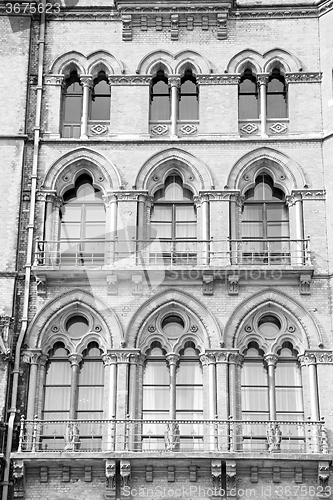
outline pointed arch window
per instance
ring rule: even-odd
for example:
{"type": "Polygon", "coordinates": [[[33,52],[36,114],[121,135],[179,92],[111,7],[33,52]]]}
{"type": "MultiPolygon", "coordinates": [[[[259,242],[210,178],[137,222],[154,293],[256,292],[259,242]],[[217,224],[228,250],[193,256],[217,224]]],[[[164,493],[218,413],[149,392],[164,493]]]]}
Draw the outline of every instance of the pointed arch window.
{"type": "Polygon", "coordinates": [[[259,108],[258,89],[257,85],[256,78],[253,74],[251,69],[246,69],[241,77],[238,89],[239,115],[239,120],[255,119],[259,119],[259,108]]]}
{"type": "Polygon", "coordinates": [[[271,177],[267,173],[263,173],[257,176],[254,187],[245,192],[245,199],[242,210],[242,240],[243,256],[248,262],[259,263],[257,262],[270,263],[272,258],[275,262],[281,262],[281,259],[290,259],[289,250],[289,215],[283,191],[275,186],[271,177]]]}
{"type": "Polygon", "coordinates": [[[104,121],[110,121],[110,105],[111,99],[110,90],[110,86],[108,83],[107,77],[104,71],[100,71],[95,79],[93,83],[93,88],[91,94],[91,100],[89,113],[89,117],[90,121],[95,121],[99,122],[104,121]]]}
{"type": "Polygon", "coordinates": [[[287,89],[285,79],[278,68],[274,68],[268,79],[267,90],[267,118],[277,119],[278,118],[287,118],[288,114],[287,105],[287,89]]]}
{"type": "Polygon", "coordinates": [[[77,180],[74,188],[66,192],[63,198],[64,203],[61,208],[60,241],[60,256],[62,264],[75,265],[81,265],[97,263],[101,264],[104,259],[105,219],[105,209],[101,191],[93,187],[91,177],[86,174],[82,174],[77,180]]]}
{"type": "Polygon", "coordinates": [[[156,259],[169,264],[178,263],[190,264],[196,262],[196,247],[195,242],[197,234],[197,226],[196,213],[193,201],[193,195],[191,191],[183,186],[182,178],[177,174],[173,174],[168,176],[163,187],[156,192],[154,196],[154,204],[151,215],[151,239],[158,239],[162,253],[158,254],[151,253],[151,259],[156,259]]]}
{"type": "Polygon", "coordinates": [[[198,100],[199,98],[198,85],[197,87],[196,79],[191,69],[187,69],[181,79],[180,89],[179,96],[179,120],[184,121],[198,120],[199,114],[198,100]]]}
{"type": "Polygon", "coordinates": [[[72,71],[69,77],[65,81],[63,99],[63,108],[62,113],[63,117],[62,124],[62,137],[67,138],[79,138],[81,131],[82,104],[83,92],[79,77],[76,71],[72,71]]]}
{"type": "Polygon", "coordinates": [[[150,97],[150,121],[159,121],[170,120],[170,114],[171,110],[170,105],[170,92],[168,84],[168,80],[163,70],[158,70],[155,76],[152,80],[151,90],[150,97]]]}

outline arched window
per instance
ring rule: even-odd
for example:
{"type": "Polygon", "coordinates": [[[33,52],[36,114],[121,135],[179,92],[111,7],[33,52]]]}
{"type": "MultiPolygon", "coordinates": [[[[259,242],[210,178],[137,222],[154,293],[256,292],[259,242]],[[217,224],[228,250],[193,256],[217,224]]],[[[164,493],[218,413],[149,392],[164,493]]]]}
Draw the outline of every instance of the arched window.
{"type": "Polygon", "coordinates": [[[258,89],[256,79],[251,70],[252,69],[246,69],[241,77],[238,90],[239,110],[239,120],[255,119],[259,119],[259,110],[258,89]]]}
{"type": "Polygon", "coordinates": [[[279,420],[304,421],[303,397],[302,390],[301,369],[297,358],[297,354],[293,348],[292,344],[288,342],[284,342],[282,348],[279,352],[279,358],[276,367],[275,374],[276,396],[276,403],[277,419],[279,420]]]}
{"type": "Polygon", "coordinates": [[[163,70],[158,70],[155,76],[152,80],[151,90],[150,97],[150,121],[159,121],[170,120],[170,95],[168,83],[168,80],[163,70]]]}
{"type": "Polygon", "coordinates": [[[263,173],[257,176],[254,187],[245,192],[245,199],[242,212],[242,239],[246,240],[242,243],[243,255],[247,262],[261,263],[281,262],[281,259],[290,259],[289,250],[289,216],[284,194],[282,190],[275,187],[272,179],[267,173],[263,173]]]}
{"type": "Polygon", "coordinates": [[[267,118],[277,119],[278,118],[287,118],[288,114],[287,107],[287,93],[285,79],[281,73],[279,69],[275,68],[270,75],[268,80],[267,91],[267,118]]]}
{"type": "Polygon", "coordinates": [[[193,264],[196,260],[196,248],[195,243],[191,243],[196,239],[196,213],[193,201],[193,195],[191,191],[183,186],[182,180],[178,174],[173,174],[168,176],[163,187],[156,192],[154,196],[154,204],[151,216],[151,239],[158,239],[163,253],[156,254],[151,251],[151,259],[161,260],[167,263],[176,263],[193,264]]]}
{"type": "Polygon", "coordinates": [[[73,71],[65,81],[65,90],[63,95],[62,126],[62,137],[67,138],[79,138],[81,129],[82,103],[82,86],[78,75],[76,71],[73,71]]]}
{"type": "Polygon", "coordinates": [[[181,82],[179,96],[179,120],[185,121],[198,120],[198,111],[199,113],[198,104],[198,88],[195,77],[190,69],[187,69],[181,79],[181,82]]]}
{"type": "Polygon", "coordinates": [[[97,263],[101,264],[104,258],[105,222],[105,208],[102,199],[102,192],[93,187],[91,177],[86,174],[82,174],[77,180],[74,188],[66,192],[63,198],[64,202],[61,208],[60,243],[60,256],[62,264],[77,265],[84,265],[97,263]]]}
{"type": "Polygon", "coordinates": [[[94,121],[98,122],[110,120],[110,87],[107,80],[107,77],[104,71],[100,71],[97,77],[94,81],[94,84],[91,95],[91,103],[89,113],[89,117],[90,121],[94,121]]]}

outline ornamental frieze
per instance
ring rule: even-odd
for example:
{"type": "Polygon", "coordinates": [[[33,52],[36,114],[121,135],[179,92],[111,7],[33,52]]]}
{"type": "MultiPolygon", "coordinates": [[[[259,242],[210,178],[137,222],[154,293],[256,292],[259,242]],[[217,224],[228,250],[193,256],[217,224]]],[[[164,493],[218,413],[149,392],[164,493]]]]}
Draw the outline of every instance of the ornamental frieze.
{"type": "Polygon", "coordinates": [[[44,76],[44,84],[47,85],[62,85],[64,80],[64,75],[60,75],[54,74],[55,75],[50,75],[44,76]]]}
{"type": "Polygon", "coordinates": [[[143,75],[132,75],[120,76],[112,75],[108,77],[109,84],[112,86],[116,86],[117,85],[121,86],[134,85],[150,85],[152,77],[151,76],[143,75]]]}
{"type": "Polygon", "coordinates": [[[201,74],[197,75],[196,80],[198,85],[228,85],[233,84],[238,85],[240,80],[241,75],[237,74],[225,74],[221,75],[217,74],[210,75],[201,74]]]}
{"type": "Polygon", "coordinates": [[[320,72],[296,72],[294,73],[286,73],[286,83],[320,83],[322,79],[322,73],[320,72]]]}

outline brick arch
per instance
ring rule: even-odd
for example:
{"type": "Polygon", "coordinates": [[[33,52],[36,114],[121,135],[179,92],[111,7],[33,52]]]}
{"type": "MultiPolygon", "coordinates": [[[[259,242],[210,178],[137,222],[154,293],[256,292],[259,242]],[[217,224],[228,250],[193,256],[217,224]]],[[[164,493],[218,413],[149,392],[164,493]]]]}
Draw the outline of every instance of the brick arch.
{"type": "Polygon", "coordinates": [[[206,348],[219,347],[222,340],[222,333],[219,325],[214,316],[205,305],[201,303],[198,299],[187,293],[182,291],[171,289],[162,291],[146,301],[136,312],[131,319],[126,334],[126,343],[129,348],[136,348],[140,343],[144,329],[152,314],[161,311],[165,307],[170,308],[174,304],[179,308],[193,316],[201,324],[203,333],[206,337],[205,340],[206,348]]]}
{"type": "Polygon", "coordinates": [[[250,66],[252,70],[253,70],[257,73],[263,73],[263,59],[262,55],[258,52],[249,48],[238,53],[232,57],[227,66],[226,71],[228,73],[242,73],[247,66],[250,66]]]}
{"type": "Polygon", "coordinates": [[[295,161],[291,159],[285,154],[271,148],[263,147],[246,154],[232,167],[226,182],[229,188],[243,190],[251,186],[254,182],[254,178],[260,170],[264,169],[270,173],[276,185],[289,194],[294,189],[302,189],[306,182],[305,178],[300,166],[295,161]]]}
{"type": "Polygon", "coordinates": [[[255,50],[247,49],[240,52],[231,58],[227,66],[227,73],[242,73],[248,64],[252,65],[256,70],[257,73],[262,73],[270,71],[274,62],[278,61],[285,72],[296,72],[300,71],[300,68],[304,69],[302,62],[295,56],[286,50],[279,48],[274,48],[262,54],[255,50]]]}
{"type": "Polygon", "coordinates": [[[27,332],[25,341],[30,348],[40,348],[43,342],[43,335],[52,320],[68,308],[77,306],[83,310],[86,308],[89,312],[98,318],[104,326],[109,344],[108,348],[119,346],[123,341],[123,332],[121,324],[115,312],[92,293],[86,291],[81,289],[73,289],[59,295],[45,305],[36,315],[32,321],[27,332]]]}
{"type": "Polygon", "coordinates": [[[214,183],[211,175],[206,164],[190,153],[177,148],[170,148],[154,155],[145,162],[139,171],[135,184],[137,189],[154,190],[158,185],[162,184],[162,180],[165,175],[165,171],[173,167],[181,171],[184,177],[184,184],[188,184],[197,191],[205,189],[211,189],[214,183]]]}
{"type": "Polygon", "coordinates": [[[269,73],[272,69],[272,67],[277,63],[282,71],[287,72],[296,72],[300,71],[300,69],[304,70],[304,67],[301,61],[295,56],[289,52],[279,48],[274,49],[270,50],[263,54],[264,65],[263,66],[263,71],[269,73]]]}
{"type": "MultiPolygon", "coordinates": [[[[268,288],[257,293],[246,299],[237,307],[235,311],[230,317],[225,327],[225,334],[226,344],[231,347],[237,347],[241,328],[246,319],[260,308],[264,308],[268,312],[269,308],[273,306],[286,312],[299,325],[304,349],[311,348],[316,348],[323,344],[322,335],[318,326],[314,319],[306,309],[297,301],[285,293],[272,288],[268,288]]],[[[296,337],[289,334],[289,338],[293,337],[296,342],[296,337]]]]}
{"type": "Polygon", "coordinates": [[[181,71],[181,67],[185,64],[189,64],[194,67],[197,73],[208,73],[212,72],[212,66],[210,61],[197,52],[189,50],[184,50],[179,52],[174,55],[170,52],[165,50],[156,50],[158,51],[153,51],[148,54],[139,62],[136,73],[141,74],[153,74],[158,64],[164,65],[167,69],[169,74],[176,74],[181,71]]]}
{"type": "Polygon", "coordinates": [[[42,184],[43,189],[57,191],[58,194],[62,194],[64,190],[73,187],[79,171],[84,171],[90,174],[93,179],[93,183],[105,192],[110,189],[116,189],[122,187],[122,182],[121,177],[115,165],[108,160],[105,156],[89,148],[81,147],[67,153],[53,163],[46,174],[42,184]],[[64,176],[68,177],[65,181],[64,176]]]}
{"type": "Polygon", "coordinates": [[[87,65],[88,63],[87,72],[89,74],[93,74],[93,68],[97,65],[103,63],[109,70],[109,74],[122,74],[125,72],[124,68],[123,63],[110,53],[107,51],[101,50],[103,51],[97,51],[93,52],[87,56],[87,65]]]}
{"type": "Polygon", "coordinates": [[[87,56],[80,52],[76,51],[70,51],[58,57],[50,66],[49,73],[56,74],[63,74],[66,78],[70,73],[71,69],[69,69],[73,63],[75,65],[79,68],[79,74],[90,74],[91,68],[100,61],[103,61],[107,68],[109,68],[110,73],[120,74],[124,73],[124,67],[122,63],[110,53],[106,51],[95,51],[87,56]]]}

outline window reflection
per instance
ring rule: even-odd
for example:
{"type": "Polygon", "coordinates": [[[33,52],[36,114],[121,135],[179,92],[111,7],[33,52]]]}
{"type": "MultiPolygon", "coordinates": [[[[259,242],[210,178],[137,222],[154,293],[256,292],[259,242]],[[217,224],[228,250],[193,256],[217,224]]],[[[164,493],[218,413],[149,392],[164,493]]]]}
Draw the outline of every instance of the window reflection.
{"type": "Polygon", "coordinates": [[[82,88],[79,77],[76,71],[73,71],[65,81],[65,87],[66,89],[63,96],[63,120],[62,137],[67,138],[80,138],[80,133],[82,110],[82,88]]]}

